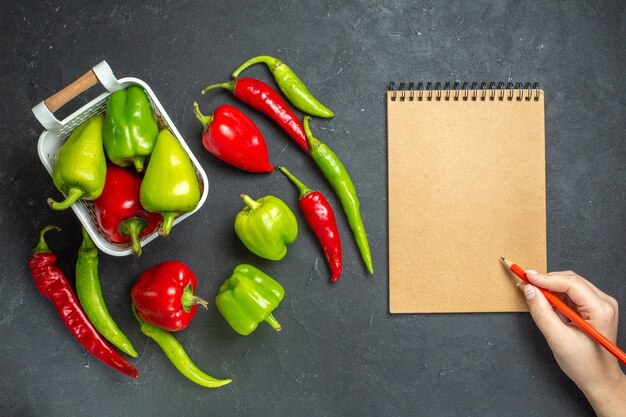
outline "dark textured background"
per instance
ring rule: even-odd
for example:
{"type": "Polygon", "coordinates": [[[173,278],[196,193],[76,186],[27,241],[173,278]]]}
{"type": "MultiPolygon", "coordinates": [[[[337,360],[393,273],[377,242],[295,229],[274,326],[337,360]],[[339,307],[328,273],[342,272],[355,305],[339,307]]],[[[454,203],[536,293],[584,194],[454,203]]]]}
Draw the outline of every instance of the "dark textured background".
{"type": "MultiPolygon", "coordinates": [[[[626,304],[623,268],[626,264],[625,77],[626,14],[623,2],[410,1],[248,2],[100,2],[3,0],[0,4],[0,115],[2,128],[0,286],[0,414],[4,416],[154,415],[401,416],[590,416],[594,414],[574,384],[561,373],[538,330],[527,314],[389,315],[387,298],[386,137],[385,91],[388,81],[538,81],[546,93],[548,244],[550,270],[574,269],[626,304]],[[65,230],[48,237],[71,281],[80,237],[78,222],[72,212],[51,212],[44,198],[59,195],[37,157],[36,142],[42,130],[29,108],[63,87],[105,58],[118,77],[134,76],[148,82],[204,167],[212,184],[208,200],[199,212],[174,228],[170,238],[148,244],[141,259],[101,256],[101,281],[110,311],[141,353],[136,363],[141,378],[133,382],[95,361],[66,331],[50,303],[37,293],[26,264],[37,230],[49,223],[59,223],[65,230]],[[338,285],[331,286],[321,252],[298,212],[301,234],[283,262],[264,261],[249,253],[233,234],[232,221],[241,204],[238,193],[274,194],[296,208],[296,192],[282,175],[252,176],[228,167],[203,150],[200,140],[201,127],[192,114],[192,103],[197,99],[205,112],[234,99],[224,92],[200,96],[203,85],[224,81],[243,60],[260,53],[283,58],[337,115],[333,120],[313,120],[314,133],[334,148],[351,172],[361,197],[365,223],[374,255],[375,277],[366,276],[342,214],[338,217],[344,238],[345,271],[338,285]],[[287,295],[275,315],[285,328],[279,335],[264,325],[246,339],[234,333],[212,307],[208,314],[200,311],[189,328],[177,335],[197,364],[211,375],[234,378],[232,385],[216,390],[200,388],[179,375],[154,342],[145,340],[129,310],[129,287],[140,271],[167,259],[185,260],[199,276],[199,293],[213,300],[219,285],[239,262],[251,262],[282,281],[287,295]]],[[[251,109],[239,106],[258,123],[267,140],[273,162],[287,165],[309,184],[332,196],[322,176],[286,135],[251,109]]],[[[58,112],[63,117],[103,90],[96,88],[58,112]]],[[[265,69],[255,67],[246,74],[272,80],[265,69]]],[[[626,347],[626,315],[622,312],[620,344],[626,347]]]]}

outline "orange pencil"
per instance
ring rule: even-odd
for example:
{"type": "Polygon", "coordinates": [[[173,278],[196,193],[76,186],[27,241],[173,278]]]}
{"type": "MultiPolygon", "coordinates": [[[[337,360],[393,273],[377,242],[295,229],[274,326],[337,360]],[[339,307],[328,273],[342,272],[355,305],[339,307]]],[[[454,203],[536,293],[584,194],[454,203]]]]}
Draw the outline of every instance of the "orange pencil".
{"type": "MultiPolygon", "coordinates": [[[[549,302],[569,319],[574,322],[584,331],[592,337],[619,360],[626,365],[626,353],[593,327],[576,312],[560,299],[549,291],[536,286],[544,295],[549,302]]],[[[516,275],[526,283],[530,283],[524,270],[517,265],[501,257],[501,261],[516,275]]]]}

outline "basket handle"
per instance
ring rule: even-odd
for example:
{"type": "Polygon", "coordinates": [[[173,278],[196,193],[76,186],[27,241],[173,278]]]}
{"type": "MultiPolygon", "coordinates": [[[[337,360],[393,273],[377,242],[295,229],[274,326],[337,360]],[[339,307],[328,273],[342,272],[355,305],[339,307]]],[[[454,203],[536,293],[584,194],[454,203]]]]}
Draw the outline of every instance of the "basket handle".
{"type": "Polygon", "coordinates": [[[80,77],[64,88],[41,102],[32,109],[33,113],[44,127],[49,130],[58,130],[64,125],[52,114],[70,101],[100,82],[110,93],[122,87],[113,73],[106,61],[102,61],[80,77]]]}
{"type": "Polygon", "coordinates": [[[92,68],[89,71],[73,82],[64,88],[43,101],[51,112],[55,112],[61,108],[64,105],[79,95],[98,83],[98,79],[92,68]]]}

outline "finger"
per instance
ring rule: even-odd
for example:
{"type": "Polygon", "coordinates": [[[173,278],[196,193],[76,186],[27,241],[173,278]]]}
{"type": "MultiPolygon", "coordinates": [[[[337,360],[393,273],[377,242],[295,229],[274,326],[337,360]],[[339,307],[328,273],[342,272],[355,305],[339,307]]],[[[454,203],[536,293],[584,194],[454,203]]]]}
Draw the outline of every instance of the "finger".
{"type": "Polygon", "coordinates": [[[561,271],[553,271],[548,274],[551,274],[568,275],[576,275],[576,273],[570,270],[565,270],[561,271]]]}
{"type": "Polygon", "coordinates": [[[594,285],[588,280],[585,278],[570,270],[566,270],[564,271],[556,271],[548,273],[548,277],[552,274],[565,275],[571,275],[577,277],[581,279],[591,287],[601,298],[607,299],[610,297],[594,285]]]}
{"type": "Polygon", "coordinates": [[[569,298],[578,306],[586,306],[592,308],[600,306],[604,301],[585,281],[575,274],[567,272],[563,273],[551,273],[547,274],[539,273],[533,273],[536,271],[526,271],[527,277],[531,283],[548,290],[552,292],[557,292],[566,293],[569,298]]]}
{"type": "Polygon", "coordinates": [[[588,285],[602,298],[608,301],[610,297],[609,295],[605,293],[588,280],[585,278],[570,270],[563,271],[556,271],[548,273],[548,278],[552,275],[567,275],[571,276],[576,277],[582,280],[588,285]]]}
{"type": "Polygon", "coordinates": [[[535,286],[528,284],[520,286],[520,287],[523,292],[530,309],[531,316],[548,341],[554,340],[565,331],[567,330],[567,326],[556,313],[553,308],[542,293],[535,286]]]}
{"type": "Polygon", "coordinates": [[[594,290],[599,296],[605,300],[610,302],[611,300],[613,298],[601,290],[588,280],[582,276],[578,276],[594,290]]]}
{"type": "MultiPolygon", "coordinates": [[[[579,279],[583,281],[601,298],[615,308],[617,308],[617,303],[615,299],[601,290],[588,280],[572,271],[562,271],[555,274],[559,274],[570,275],[579,279]]],[[[568,297],[566,297],[566,302],[571,309],[577,310],[577,305],[568,297]]],[[[548,273],[548,278],[552,274],[556,273],[548,273]]]]}

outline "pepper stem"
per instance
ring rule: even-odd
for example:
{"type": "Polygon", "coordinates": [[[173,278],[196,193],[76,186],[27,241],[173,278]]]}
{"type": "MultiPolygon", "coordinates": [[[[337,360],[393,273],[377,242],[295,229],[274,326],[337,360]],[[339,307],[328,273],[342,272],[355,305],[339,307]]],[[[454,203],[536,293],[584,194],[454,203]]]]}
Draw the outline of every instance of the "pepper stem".
{"type": "Polygon", "coordinates": [[[142,156],[138,156],[131,159],[135,168],[138,173],[142,173],[144,170],[144,166],[145,158],[142,156]]]}
{"type": "Polygon", "coordinates": [[[80,198],[84,193],[84,191],[78,188],[72,187],[69,191],[64,201],[58,202],[51,198],[47,198],[47,202],[52,209],[57,210],[64,210],[68,208],[80,198]]]}
{"type": "Polygon", "coordinates": [[[62,229],[58,226],[54,225],[48,225],[41,230],[39,236],[39,241],[37,245],[33,250],[32,253],[52,252],[51,251],[45,241],[45,240],[44,236],[46,232],[53,229],[57,231],[59,231],[62,229]]]}
{"type": "Polygon", "coordinates": [[[232,80],[227,82],[217,84],[213,84],[206,87],[202,90],[201,94],[205,94],[208,91],[215,88],[224,88],[228,90],[232,93],[234,93],[235,84],[236,80],[232,80]]]}
{"type": "Polygon", "coordinates": [[[247,206],[252,210],[253,210],[261,206],[261,204],[256,201],[246,194],[241,194],[240,197],[247,206]]]}
{"type": "Polygon", "coordinates": [[[204,300],[204,299],[193,294],[193,288],[191,284],[188,284],[185,288],[181,300],[182,307],[185,312],[189,312],[190,308],[194,305],[198,305],[202,306],[206,310],[208,310],[208,301],[204,300]]]}
{"type": "Polygon", "coordinates": [[[162,226],[159,228],[158,233],[161,237],[167,237],[169,234],[173,225],[175,219],[178,215],[178,213],[174,212],[162,212],[163,222],[162,226]]]}
{"type": "Polygon", "coordinates": [[[84,252],[88,252],[96,248],[96,247],[93,241],[87,231],[83,226],[82,229],[82,236],[83,238],[81,244],[79,248],[79,251],[84,252]]]}
{"type": "Polygon", "coordinates": [[[149,324],[143,321],[136,310],[136,308],[132,302],[131,304],[131,308],[134,316],[140,325],[140,328],[142,332],[143,333],[147,336],[151,336],[153,327],[149,324]]]}
{"type": "Polygon", "coordinates": [[[194,102],[194,113],[197,119],[201,122],[203,126],[203,130],[207,129],[210,122],[212,121],[213,117],[212,115],[203,115],[200,111],[199,106],[197,102],[194,102]]]}
{"type": "Polygon", "coordinates": [[[138,314],[135,307],[133,303],[131,303],[131,308],[132,312],[135,317],[139,322],[140,324],[144,321],[138,316],[138,314]]]}
{"type": "Polygon", "coordinates": [[[264,321],[268,323],[271,327],[277,331],[281,331],[282,329],[281,325],[280,324],[272,314],[270,313],[264,321]]]}
{"type": "Polygon", "coordinates": [[[311,117],[312,116],[306,115],[303,120],[303,125],[309,146],[312,150],[320,145],[321,141],[316,138],[312,135],[309,124],[309,119],[310,121],[311,117]]]}
{"type": "Polygon", "coordinates": [[[140,242],[139,236],[141,233],[148,225],[147,221],[145,219],[138,217],[134,217],[129,219],[128,219],[121,223],[118,228],[118,232],[123,236],[127,236],[131,238],[133,253],[134,256],[137,257],[141,256],[142,252],[142,248],[140,242]]]}
{"type": "Polygon", "coordinates": [[[251,58],[242,64],[232,73],[232,77],[235,78],[244,70],[252,65],[259,63],[265,63],[272,72],[273,68],[282,62],[272,56],[262,55],[251,58]]]}
{"type": "Polygon", "coordinates": [[[296,185],[300,193],[299,198],[301,199],[305,196],[314,191],[309,188],[290,172],[286,167],[282,166],[278,166],[277,169],[279,169],[290,181],[296,185]]]}

